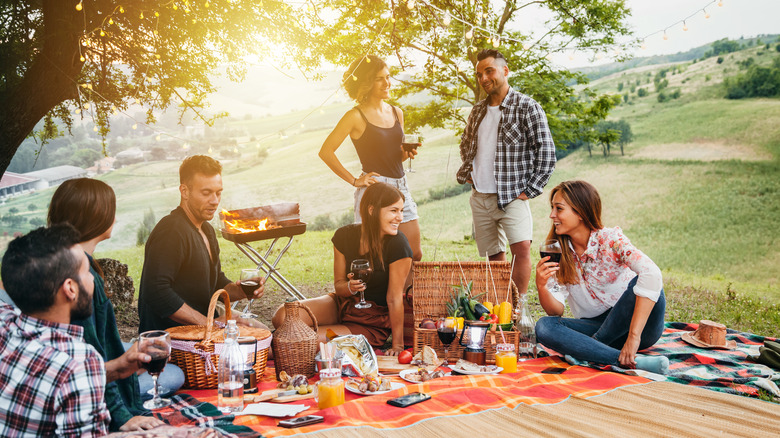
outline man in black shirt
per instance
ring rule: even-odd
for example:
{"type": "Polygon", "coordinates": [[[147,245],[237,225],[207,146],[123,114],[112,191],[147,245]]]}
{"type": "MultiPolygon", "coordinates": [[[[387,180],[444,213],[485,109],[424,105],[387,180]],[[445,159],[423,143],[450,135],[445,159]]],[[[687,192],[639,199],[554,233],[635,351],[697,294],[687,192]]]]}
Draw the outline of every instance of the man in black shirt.
{"type": "MultiPolygon", "coordinates": [[[[222,189],[221,164],[208,156],[196,155],[185,159],[180,167],[180,205],[156,225],[146,242],[144,264],[141,279],[138,307],[140,321],[139,332],[167,328],[180,325],[206,325],[209,302],[214,292],[220,289],[226,289],[232,301],[246,298],[238,283],[231,282],[222,271],[219,256],[219,248],[214,228],[207,222],[213,218],[221,199],[222,189]]],[[[264,291],[263,278],[254,293],[254,298],[261,298],[264,291]]],[[[256,321],[243,320],[245,324],[258,325],[256,321]]]]}

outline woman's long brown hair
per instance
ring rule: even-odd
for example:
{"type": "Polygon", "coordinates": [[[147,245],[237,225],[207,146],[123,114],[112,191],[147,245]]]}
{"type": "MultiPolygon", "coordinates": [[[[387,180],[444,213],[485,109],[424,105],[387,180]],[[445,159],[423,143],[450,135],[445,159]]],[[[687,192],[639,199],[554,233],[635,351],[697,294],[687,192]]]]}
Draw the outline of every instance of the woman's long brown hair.
{"type": "MultiPolygon", "coordinates": [[[[550,206],[554,209],[553,200],[556,194],[560,193],[565,202],[571,206],[575,213],[581,217],[585,225],[592,231],[603,228],[601,217],[602,206],[600,197],[595,187],[586,181],[578,180],[560,182],[550,193],[550,206]]],[[[571,238],[567,235],[558,235],[553,224],[546,239],[558,241],[562,249],[560,268],[557,274],[557,280],[562,284],[574,284],[579,283],[575,262],[570,248],[571,238]]]]}
{"type": "Polygon", "coordinates": [[[361,239],[360,248],[368,247],[368,256],[370,260],[378,260],[380,266],[372,268],[375,270],[383,268],[383,246],[384,240],[381,236],[380,213],[382,208],[389,206],[395,203],[399,200],[404,200],[403,194],[397,188],[385,183],[380,182],[371,185],[366,189],[361,200],[360,207],[360,213],[362,221],[361,226],[361,239]]]}
{"type": "MultiPolygon", "coordinates": [[[[88,178],[78,178],[65,181],[57,189],[52,197],[49,207],[48,218],[48,226],[66,222],[72,225],[81,234],[80,241],[86,242],[105,233],[114,224],[116,209],[116,198],[113,189],[107,184],[99,180],[88,178]]],[[[102,277],[102,271],[94,260],[92,266],[102,277]]]]}

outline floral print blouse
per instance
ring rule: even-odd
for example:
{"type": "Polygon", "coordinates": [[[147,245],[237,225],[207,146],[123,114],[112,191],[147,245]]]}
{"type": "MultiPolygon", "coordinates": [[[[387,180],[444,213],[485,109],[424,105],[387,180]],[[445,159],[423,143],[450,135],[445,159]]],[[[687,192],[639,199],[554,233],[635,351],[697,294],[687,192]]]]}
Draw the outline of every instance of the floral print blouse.
{"type": "Polygon", "coordinates": [[[560,285],[560,292],[552,295],[562,303],[568,302],[573,314],[577,318],[593,318],[612,308],[626,290],[629,282],[638,275],[637,283],[633,289],[635,295],[648,298],[655,302],[659,297],[663,286],[661,271],[651,259],[631,244],[618,226],[613,228],[604,228],[591,232],[586,251],[578,257],[570,243],[569,249],[575,261],[580,280],[578,284],[560,285]]]}

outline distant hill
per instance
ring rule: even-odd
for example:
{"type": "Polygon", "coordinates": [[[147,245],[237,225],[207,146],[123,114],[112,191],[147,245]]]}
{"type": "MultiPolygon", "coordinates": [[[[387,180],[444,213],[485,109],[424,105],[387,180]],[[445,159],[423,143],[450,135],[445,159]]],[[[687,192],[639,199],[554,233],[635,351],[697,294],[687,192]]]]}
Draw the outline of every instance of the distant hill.
{"type": "MultiPolygon", "coordinates": [[[[708,51],[712,50],[713,42],[708,44],[694,48],[684,52],[679,52],[675,54],[661,55],[646,57],[638,57],[622,62],[618,62],[596,66],[573,69],[574,71],[584,73],[592,81],[616,73],[637,67],[688,61],[702,58],[708,51]]],[[[776,34],[769,35],[760,35],[750,38],[742,38],[735,40],[745,47],[750,47],[755,45],[759,39],[762,43],[773,42],[777,42],[780,35],[776,34]]]]}

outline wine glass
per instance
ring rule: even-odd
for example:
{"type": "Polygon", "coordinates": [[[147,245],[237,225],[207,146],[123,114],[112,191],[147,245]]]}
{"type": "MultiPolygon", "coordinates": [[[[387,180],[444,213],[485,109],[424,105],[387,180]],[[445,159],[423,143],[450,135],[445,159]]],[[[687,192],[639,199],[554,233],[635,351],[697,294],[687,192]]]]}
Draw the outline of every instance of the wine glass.
{"type": "MultiPolygon", "coordinates": [[[[415,151],[417,148],[421,146],[421,136],[416,134],[404,134],[402,144],[403,150],[407,152],[415,151]]],[[[409,165],[408,172],[412,173],[416,172],[412,168],[412,158],[410,157],[409,161],[409,165]]]]}
{"type": "Polygon", "coordinates": [[[455,319],[451,317],[440,318],[437,324],[437,332],[439,339],[444,346],[445,356],[445,363],[448,363],[448,350],[450,345],[455,339],[457,332],[455,319]]]}
{"type": "MultiPolygon", "coordinates": [[[[542,258],[550,256],[549,262],[560,263],[562,252],[561,246],[557,240],[552,239],[550,240],[545,240],[539,247],[541,259],[542,258]]],[[[559,292],[560,288],[557,282],[556,276],[557,275],[553,274],[553,283],[552,287],[550,291],[554,293],[559,292]]]]}
{"type": "Polygon", "coordinates": [[[160,330],[154,330],[141,333],[138,341],[138,352],[148,354],[151,358],[151,362],[141,364],[152,377],[154,384],[154,388],[153,399],[144,402],[143,407],[150,410],[162,408],[170,405],[172,400],[160,398],[157,380],[159,375],[164,369],[170,355],[171,349],[170,336],[168,332],[160,330]]]}
{"type": "Polygon", "coordinates": [[[249,301],[239,316],[243,318],[256,318],[258,316],[248,311],[254,300],[253,292],[258,288],[260,279],[260,270],[256,268],[252,268],[250,269],[243,269],[241,270],[239,283],[243,292],[249,301]]]}
{"type": "Polygon", "coordinates": [[[367,303],[364,298],[365,287],[370,279],[372,271],[368,260],[364,259],[356,259],[352,261],[350,269],[353,275],[353,279],[359,280],[363,283],[363,287],[360,292],[360,302],[354,305],[356,308],[363,309],[372,307],[372,303],[367,303]]]}

